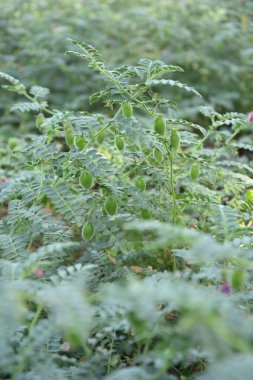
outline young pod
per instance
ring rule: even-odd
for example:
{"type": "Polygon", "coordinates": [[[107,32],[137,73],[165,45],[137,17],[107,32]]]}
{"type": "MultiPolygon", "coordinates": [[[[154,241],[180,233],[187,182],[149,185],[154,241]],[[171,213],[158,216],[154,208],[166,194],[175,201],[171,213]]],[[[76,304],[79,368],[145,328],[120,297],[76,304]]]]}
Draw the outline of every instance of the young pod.
{"type": "Polygon", "coordinates": [[[44,119],[44,116],[41,112],[36,118],[36,127],[40,130],[41,130],[44,119]]]}
{"type": "Polygon", "coordinates": [[[147,208],[143,208],[140,210],[141,218],[142,218],[147,220],[152,218],[152,212],[147,208]]]}
{"type": "Polygon", "coordinates": [[[131,104],[132,103],[126,102],[124,102],[122,106],[122,110],[124,115],[126,116],[124,117],[131,118],[133,115],[133,108],[131,104]]]}
{"type": "Polygon", "coordinates": [[[139,188],[140,190],[145,191],[146,187],[146,183],[143,177],[137,177],[135,180],[135,186],[139,188]]]}
{"type": "Polygon", "coordinates": [[[115,139],[115,144],[119,151],[120,149],[120,151],[124,150],[125,144],[124,139],[120,136],[116,136],[115,139]]]}
{"type": "Polygon", "coordinates": [[[118,207],[117,202],[114,198],[110,196],[111,197],[108,197],[104,205],[104,207],[108,215],[109,214],[110,216],[114,216],[117,212],[118,207]]]}
{"type": "Polygon", "coordinates": [[[78,135],[74,137],[74,144],[76,148],[77,149],[82,150],[85,146],[85,141],[83,137],[84,136],[78,135]]]}
{"type": "Polygon", "coordinates": [[[79,181],[81,185],[85,190],[89,190],[93,185],[93,178],[91,174],[87,171],[83,171],[85,172],[82,172],[79,178],[79,181]]]}
{"type": "Polygon", "coordinates": [[[155,132],[163,136],[165,135],[166,125],[166,123],[164,117],[161,115],[157,117],[154,123],[154,128],[155,132]]]}
{"type": "Polygon", "coordinates": [[[243,286],[245,279],[245,270],[242,268],[238,268],[234,270],[232,277],[232,286],[234,290],[241,290],[239,289],[243,286]]]}
{"type": "Polygon", "coordinates": [[[192,180],[196,180],[199,177],[200,171],[199,165],[195,163],[195,165],[194,163],[191,167],[190,175],[192,180]]]}
{"type": "Polygon", "coordinates": [[[94,237],[95,231],[94,225],[90,222],[86,222],[82,228],[82,238],[87,241],[91,240],[94,237]]]}
{"type": "Polygon", "coordinates": [[[8,141],[8,147],[12,150],[17,147],[18,143],[18,139],[14,138],[9,138],[8,141]]]}
{"type": "Polygon", "coordinates": [[[73,134],[69,132],[70,133],[65,133],[65,138],[66,144],[69,146],[67,147],[72,147],[74,142],[74,136],[73,134]]]}
{"type": "Polygon", "coordinates": [[[105,136],[105,130],[101,130],[101,132],[99,132],[99,133],[96,138],[96,139],[99,144],[102,144],[104,140],[105,136]]]}
{"type": "Polygon", "coordinates": [[[248,189],[246,192],[245,197],[247,201],[253,202],[253,189],[248,189]]]}
{"type": "Polygon", "coordinates": [[[181,138],[179,133],[176,129],[172,129],[171,133],[170,138],[171,145],[174,150],[177,151],[180,145],[181,138]]]}
{"type": "Polygon", "coordinates": [[[157,163],[161,163],[163,161],[164,157],[163,153],[158,148],[154,147],[153,152],[153,156],[157,163]]]}
{"type": "Polygon", "coordinates": [[[72,126],[71,122],[68,121],[64,123],[65,138],[66,144],[70,147],[72,147],[74,143],[74,137],[73,126],[72,126]]]}

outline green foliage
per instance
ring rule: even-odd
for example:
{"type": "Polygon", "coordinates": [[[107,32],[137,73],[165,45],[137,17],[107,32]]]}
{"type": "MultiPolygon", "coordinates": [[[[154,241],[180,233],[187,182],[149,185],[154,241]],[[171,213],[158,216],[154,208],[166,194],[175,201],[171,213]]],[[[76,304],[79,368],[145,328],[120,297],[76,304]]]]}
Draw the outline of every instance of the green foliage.
{"type": "MultiPolygon", "coordinates": [[[[66,48],[66,38],[71,37],[77,40],[86,40],[103,52],[112,63],[132,65],[144,56],[149,59],[142,59],[136,70],[141,74],[144,66],[149,66],[149,74],[146,79],[152,90],[162,86],[162,93],[167,92],[170,85],[183,87],[189,92],[194,87],[204,98],[190,97],[179,89],[173,96],[175,100],[182,100],[184,107],[178,111],[181,116],[189,115],[197,120],[198,106],[202,104],[212,105],[219,112],[236,109],[240,112],[248,112],[252,106],[252,24],[250,20],[253,10],[252,0],[204,0],[200,1],[184,0],[180,1],[176,0],[162,1],[143,0],[137,3],[133,0],[128,1],[127,6],[123,0],[75,0],[71,2],[64,0],[53,1],[48,0],[19,2],[18,7],[16,0],[9,0],[2,9],[1,20],[1,70],[20,78],[32,88],[39,83],[46,88],[50,88],[52,93],[47,95],[52,108],[81,110],[88,107],[88,98],[91,93],[100,91],[102,87],[101,79],[96,73],[92,75],[89,69],[69,55],[64,55],[66,48]],[[172,78],[158,78],[167,74],[173,74],[172,78]],[[160,61],[164,61],[167,66],[160,67],[160,61]],[[186,72],[181,75],[182,67],[186,72]],[[186,88],[180,81],[187,84],[186,88]]],[[[20,119],[7,114],[7,109],[11,101],[3,96],[1,100],[1,111],[7,116],[1,121],[4,123],[14,119],[18,123],[20,119]]],[[[44,89],[40,94],[46,95],[44,89]]]]}
{"type": "Polygon", "coordinates": [[[181,68],[158,60],[142,59],[134,66],[127,65],[111,69],[98,51],[89,44],[72,40],[72,48],[67,55],[72,62],[80,58],[106,81],[105,89],[90,96],[90,102],[97,105],[98,113],[51,109],[45,100],[49,90],[36,85],[29,89],[16,79],[6,74],[1,74],[2,79],[12,84],[4,87],[26,98],[30,103],[16,103],[15,110],[35,112],[36,131],[28,128],[22,136],[17,134],[18,144],[7,144],[11,136],[3,129],[0,144],[1,183],[0,196],[2,218],[0,226],[0,266],[2,305],[0,316],[0,377],[6,379],[118,379],[150,379],[154,380],[238,378],[242,374],[248,380],[252,372],[252,306],[253,210],[248,190],[252,187],[252,149],[250,124],[244,114],[232,112],[221,114],[209,107],[202,108],[202,115],[211,121],[207,128],[174,116],[175,103],[159,84],[185,89],[197,95],[196,90],[168,78],[175,70],[181,75],[181,68]],[[162,124],[153,129],[157,117],[162,117],[162,124]],[[196,176],[191,169],[201,167],[196,176]],[[102,104],[110,110],[103,113],[102,104]]]}

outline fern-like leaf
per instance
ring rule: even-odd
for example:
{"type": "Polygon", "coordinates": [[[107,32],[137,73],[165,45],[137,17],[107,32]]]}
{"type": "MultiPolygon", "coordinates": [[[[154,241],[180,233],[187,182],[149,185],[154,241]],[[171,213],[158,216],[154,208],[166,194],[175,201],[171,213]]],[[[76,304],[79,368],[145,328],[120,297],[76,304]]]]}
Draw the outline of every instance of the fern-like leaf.
{"type": "Polygon", "coordinates": [[[41,110],[45,104],[43,105],[36,102],[20,102],[15,104],[9,109],[12,111],[18,111],[23,113],[24,112],[28,112],[32,111],[37,112],[41,110]]]}
{"type": "Polygon", "coordinates": [[[26,89],[24,85],[18,80],[12,76],[8,74],[1,72],[0,73],[0,78],[4,79],[7,81],[12,84],[12,86],[2,85],[2,87],[8,90],[16,92],[19,94],[23,94],[24,93],[26,89]]]}
{"type": "Polygon", "coordinates": [[[45,98],[49,95],[50,91],[48,88],[43,87],[35,85],[36,86],[32,86],[29,91],[30,93],[31,94],[36,98],[42,99],[45,98]]]}
{"type": "Polygon", "coordinates": [[[174,86],[185,89],[186,91],[191,92],[200,97],[202,97],[202,95],[197,91],[193,88],[186,85],[178,81],[167,79],[153,79],[145,82],[145,84],[149,87],[161,85],[167,85],[174,86]]]}

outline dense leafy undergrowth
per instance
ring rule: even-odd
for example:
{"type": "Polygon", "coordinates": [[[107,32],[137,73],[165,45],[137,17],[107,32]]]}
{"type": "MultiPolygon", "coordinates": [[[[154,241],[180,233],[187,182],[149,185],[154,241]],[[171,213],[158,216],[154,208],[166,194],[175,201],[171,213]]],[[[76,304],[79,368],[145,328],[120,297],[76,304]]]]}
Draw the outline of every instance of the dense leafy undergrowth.
{"type": "Polygon", "coordinates": [[[2,128],[1,143],[1,186],[0,193],[2,219],[0,227],[1,261],[0,368],[1,379],[60,379],[123,380],[252,379],[253,361],[253,331],[252,327],[253,235],[252,125],[245,114],[227,113],[222,115],[205,106],[200,110],[209,123],[208,129],[175,117],[175,102],[164,95],[175,88],[200,96],[194,89],[170,78],[171,72],[182,72],[180,67],[143,59],[134,66],[124,66],[111,70],[92,46],[71,40],[73,50],[69,54],[88,61],[89,68],[100,74],[106,83],[104,90],[91,96],[90,102],[105,105],[99,113],[51,110],[47,103],[48,89],[36,85],[29,89],[11,75],[0,73],[5,88],[24,97],[11,107],[13,111],[30,111],[36,115],[36,127],[28,130],[21,126],[20,136],[10,137],[10,130],[2,128]]]}
{"type": "MultiPolygon", "coordinates": [[[[167,64],[181,65],[185,69],[184,81],[201,92],[203,98],[187,96],[184,92],[173,90],[173,98],[180,101],[181,106],[178,110],[183,117],[199,122],[200,117],[197,106],[202,105],[213,105],[219,113],[230,112],[235,109],[240,112],[248,112],[253,100],[253,65],[253,25],[250,21],[253,17],[253,0],[203,0],[199,1],[187,0],[128,0],[127,5],[125,0],[39,0],[8,0],[1,9],[0,24],[0,39],[1,71],[7,72],[30,86],[39,84],[50,89],[49,99],[53,107],[62,110],[68,109],[77,110],[88,109],[88,98],[90,94],[102,88],[101,77],[87,69],[83,64],[72,56],[62,54],[66,49],[65,38],[70,37],[77,40],[86,40],[98,48],[113,65],[124,64],[134,65],[140,58],[160,59],[167,64]]],[[[2,125],[10,121],[18,124],[20,120],[6,111],[13,98],[9,97],[1,96],[0,112],[6,115],[0,119],[2,125]]],[[[183,80],[179,73],[174,72],[172,79],[183,80]]],[[[96,103],[91,108],[99,111],[101,103],[96,103]]],[[[24,119],[27,124],[28,115],[24,119]]]]}

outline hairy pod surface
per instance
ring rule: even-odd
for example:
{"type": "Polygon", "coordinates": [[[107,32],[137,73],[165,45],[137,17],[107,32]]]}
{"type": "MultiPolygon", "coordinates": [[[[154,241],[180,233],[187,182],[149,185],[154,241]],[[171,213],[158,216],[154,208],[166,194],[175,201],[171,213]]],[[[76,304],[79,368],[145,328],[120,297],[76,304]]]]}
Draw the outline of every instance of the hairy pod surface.
{"type": "Polygon", "coordinates": [[[118,150],[123,151],[125,146],[125,144],[124,139],[120,136],[116,136],[115,140],[115,144],[118,150]]]}
{"type": "Polygon", "coordinates": [[[85,223],[82,229],[82,238],[87,241],[91,240],[94,237],[95,231],[94,225],[90,222],[86,222],[88,223],[85,223]]]}
{"type": "Polygon", "coordinates": [[[161,163],[163,161],[164,157],[163,153],[160,151],[161,150],[155,147],[153,150],[153,156],[156,162],[161,163]]]}
{"type": "Polygon", "coordinates": [[[122,106],[122,110],[124,115],[126,116],[124,117],[131,118],[133,115],[133,108],[131,104],[132,103],[126,102],[124,102],[122,106]]]}
{"type": "Polygon", "coordinates": [[[163,136],[165,135],[166,127],[166,123],[164,117],[160,115],[160,116],[157,117],[154,123],[154,128],[155,132],[163,136]]]}
{"type": "Polygon", "coordinates": [[[74,135],[70,132],[65,134],[65,138],[66,144],[69,146],[67,147],[72,147],[74,143],[74,135]]]}
{"type": "Polygon", "coordinates": [[[71,123],[72,122],[66,121],[68,122],[64,122],[65,139],[67,145],[71,148],[73,146],[74,142],[74,136],[73,127],[71,123]]]}
{"type": "Polygon", "coordinates": [[[104,207],[106,211],[109,215],[113,216],[117,213],[118,205],[116,199],[110,196],[111,197],[108,197],[104,205],[104,207]]]}
{"type": "Polygon", "coordinates": [[[196,180],[199,176],[200,172],[200,168],[198,164],[193,164],[191,167],[190,175],[192,180],[196,180]]]}
{"type": "Polygon", "coordinates": [[[177,151],[180,145],[181,138],[179,133],[176,129],[172,129],[170,139],[171,145],[174,150],[177,151]]]}
{"type": "Polygon", "coordinates": [[[83,137],[84,136],[78,135],[74,137],[74,146],[77,147],[75,148],[80,150],[84,149],[85,145],[85,141],[83,137]]]}

